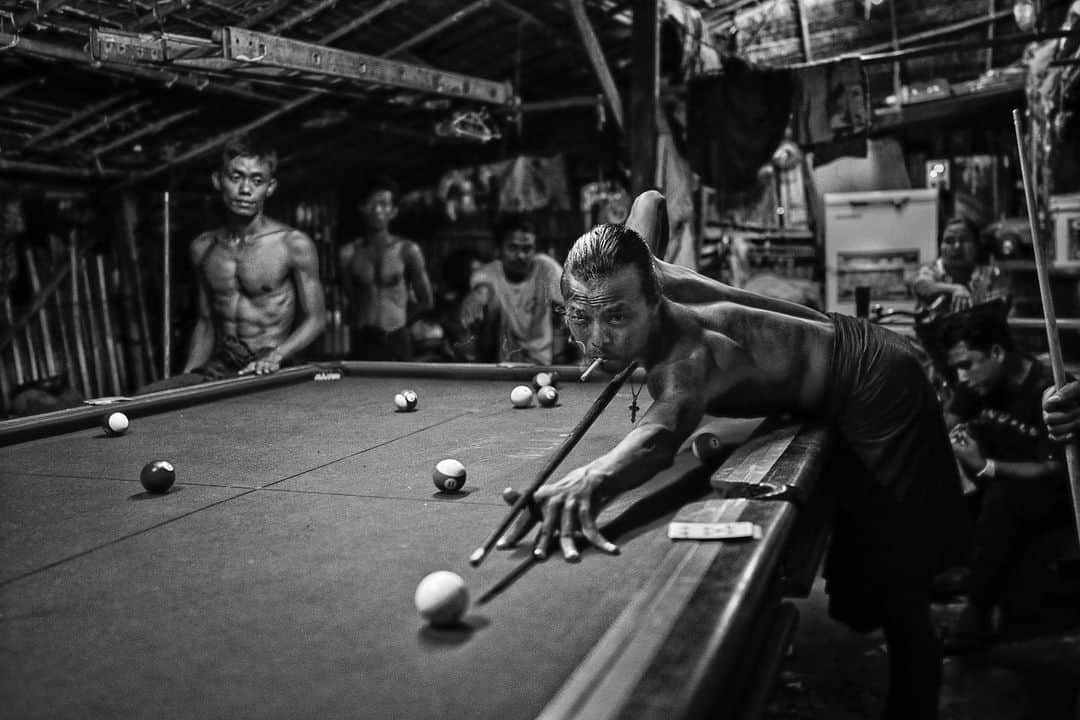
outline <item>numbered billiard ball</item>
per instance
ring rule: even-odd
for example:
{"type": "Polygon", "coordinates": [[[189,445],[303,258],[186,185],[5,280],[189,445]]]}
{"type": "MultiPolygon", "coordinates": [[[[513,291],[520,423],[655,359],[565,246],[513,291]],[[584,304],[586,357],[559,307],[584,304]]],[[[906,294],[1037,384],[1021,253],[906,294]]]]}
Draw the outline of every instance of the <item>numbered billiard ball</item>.
{"type": "Polygon", "coordinates": [[[519,385],[512,390],[510,397],[512,403],[515,408],[526,408],[532,405],[534,394],[531,388],[525,385],[519,385]]]}
{"type": "Polygon", "coordinates": [[[459,492],[466,482],[467,474],[464,465],[456,459],[444,459],[437,463],[433,472],[433,482],[440,491],[451,493],[459,492]]]}
{"type": "Polygon", "coordinates": [[[464,580],[455,573],[443,570],[434,572],[424,577],[416,588],[414,600],[418,612],[428,623],[435,627],[452,626],[459,623],[469,605],[469,594],[464,580]]]}
{"type": "Polygon", "coordinates": [[[537,399],[540,406],[547,408],[554,407],[558,401],[558,392],[554,386],[543,386],[537,393],[537,399]]]}
{"type": "Polygon", "coordinates": [[[148,493],[166,493],[175,482],[175,469],[169,461],[155,461],[145,465],[140,474],[140,481],[148,493]]]}
{"type": "Polygon", "coordinates": [[[416,410],[418,406],[418,396],[416,392],[412,390],[407,389],[401,391],[395,395],[394,402],[399,411],[408,412],[416,410]]]}
{"type": "Polygon", "coordinates": [[[108,436],[118,436],[123,434],[129,429],[129,419],[123,412],[110,412],[105,415],[102,422],[103,429],[108,436]]]}

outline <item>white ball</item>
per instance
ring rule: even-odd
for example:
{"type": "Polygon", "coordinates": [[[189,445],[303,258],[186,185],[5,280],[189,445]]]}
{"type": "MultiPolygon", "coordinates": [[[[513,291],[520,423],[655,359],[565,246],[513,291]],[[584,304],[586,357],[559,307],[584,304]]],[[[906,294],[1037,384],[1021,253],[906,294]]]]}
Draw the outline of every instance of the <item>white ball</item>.
{"type": "Polygon", "coordinates": [[[394,400],[396,406],[399,410],[406,411],[412,411],[416,409],[418,405],[418,396],[413,390],[403,390],[395,395],[394,400]]]}
{"type": "Polygon", "coordinates": [[[513,406],[517,408],[528,408],[532,403],[534,394],[531,388],[525,385],[519,385],[512,390],[510,397],[513,406]]]}
{"type": "Polygon", "coordinates": [[[457,492],[465,485],[467,475],[465,467],[462,463],[455,459],[445,459],[438,462],[433,473],[433,482],[440,491],[451,492],[457,492]]]}
{"type": "Polygon", "coordinates": [[[123,434],[129,427],[129,420],[125,414],[121,412],[112,412],[105,417],[103,425],[105,430],[108,434],[115,435],[123,434]]]}
{"type": "Polygon", "coordinates": [[[455,573],[448,571],[436,571],[423,578],[416,589],[414,599],[417,610],[422,617],[433,626],[450,626],[459,622],[468,608],[469,600],[468,590],[463,579],[455,573]]]}

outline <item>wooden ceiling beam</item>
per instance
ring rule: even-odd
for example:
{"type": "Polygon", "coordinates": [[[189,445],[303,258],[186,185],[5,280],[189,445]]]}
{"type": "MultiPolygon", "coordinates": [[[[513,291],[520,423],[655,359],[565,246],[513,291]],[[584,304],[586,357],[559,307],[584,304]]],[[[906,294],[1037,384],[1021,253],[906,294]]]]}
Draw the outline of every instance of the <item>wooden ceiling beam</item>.
{"type": "Polygon", "coordinates": [[[103,130],[127,116],[132,115],[151,104],[153,100],[143,100],[131,104],[115,112],[102,114],[98,121],[70,135],[48,145],[45,149],[52,152],[68,147],[83,139],[103,130]]]}
{"type": "Polygon", "coordinates": [[[624,113],[622,100],[598,39],[585,11],[584,0],[569,0],[573,16],[595,74],[617,124],[621,130],[625,130],[624,113]]]}
{"type": "Polygon", "coordinates": [[[14,31],[16,34],[28,26],[40,20],[46,15],[58,9],[65,4],[65,0],[38,0],[35,9],[27,11],[14,20],[14,31]]]}
{"type": "Polygon", "coordinates": [[[199,112],[199,108],[192,108],[172,114],[92,149],[90,153],[97,158],[117,148],[151,134],[156,134],[170,126],[192,117],[199,112]]]}
{"type": "Polygon", "coordinates": [[[421,43],[451,26],[459,22],[468,16],[481,9],[488,7],[492,4],[492,0],[475,0],[475,1],[428,28],[412,38],[403,42],[382,54],[389,57],[411,48],[421,43]]]}
{"type": "Polygon", "coordinates": [[[132,93],[128,92],[104,99],[87,107],[65,119],[46,128],[26,142],[21,149],[25,150],[34,146],[96,115],[107,108],[131,97],[132,93]]]}

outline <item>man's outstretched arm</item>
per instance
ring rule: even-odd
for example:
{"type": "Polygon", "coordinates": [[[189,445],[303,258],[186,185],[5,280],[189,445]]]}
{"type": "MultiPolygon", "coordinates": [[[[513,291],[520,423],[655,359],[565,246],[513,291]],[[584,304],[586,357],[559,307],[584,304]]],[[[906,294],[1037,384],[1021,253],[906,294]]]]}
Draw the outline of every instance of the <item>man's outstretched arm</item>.
{"type": "MultiPolygon", "coordinates": [[[[688,268],[672,264],[655,257],[654,263],[662,282],[664,296],[675,302],[685,304],[705,304],[719,302],[730,302],[812,320],[822,320],[826,317],[819,312],[805,306],[739,289],[702,275],[688,268]]],[[[667,222],[666,201],[663,195],[656,191],[645,191],[637,197],[624,224],[639,234],[651,248],[658,248],[662,238],[668,233],[667,222]]]]}

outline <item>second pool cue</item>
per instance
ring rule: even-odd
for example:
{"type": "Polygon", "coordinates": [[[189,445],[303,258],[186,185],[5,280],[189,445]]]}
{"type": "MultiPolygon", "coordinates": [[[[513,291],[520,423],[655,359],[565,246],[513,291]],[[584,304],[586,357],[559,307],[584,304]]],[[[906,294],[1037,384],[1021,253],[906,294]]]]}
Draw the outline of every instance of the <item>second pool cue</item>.
{"type": "Polygon", "coordinates": [[[531,502],[536,491],[544,484],[618,392],[621,387],[637,367],[637,361],[631,361],[626,368],[613,377],[569,435],[551,456],[533,482],[512,505],[505,518],[476,551],[469,557],[470,565],[478,566],[509,527],[519,513],[531,502]]]}
{"type": "MultiPolygon", "coordinates": [[[[1012,113],[1024,189],[1040,294],[1044,313],[1051,365],[1056,390],[1060,390],[1066,383],[1064,364],[1045,255],[1045,250],[1042,244],[1036,218],[1036,203],[1029,175],[1024,149],[1020,112],[1015,108],[1012,113]]],[[[1074,515],[1078,539],[1080,539],[1080,448],[1075,440],[1065,444],[1066,463],[1070,484],[1074,515]]]]}
{"type": "MultiPolygon", "coordinates": [[[[50,320],[48,314],[48,302],[41,302],[38,312],[38,318],[43,341],[45,365],[48,377],[54,376],[59,372],[52,340],[53,336],[50,320]]],[[[33,294],[37,298],[43,293],[34,255],[31,249],[27,248],[24,252],[24,256],[33,294]]]]}
{"type": "Polygon", "coordinates": [[[166,189],[163,194],[163,238],[162,325],[163,332],[162,341],[162,377],[168,379],[171,375],[172,338],[171,317],[171,247],[172,243],[171,220],[170,192],[166,189]]]}
{"type": "Polygon", "coordinates": [[[96,278],[95,289],[100,303],[105,346],[107,355],[111,391],[114,396],[122,393],[117,357],[116,341],[112,321],[106,282],[104,256],[98,253],[95,264],[96,278]]]}

